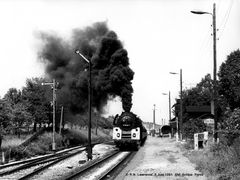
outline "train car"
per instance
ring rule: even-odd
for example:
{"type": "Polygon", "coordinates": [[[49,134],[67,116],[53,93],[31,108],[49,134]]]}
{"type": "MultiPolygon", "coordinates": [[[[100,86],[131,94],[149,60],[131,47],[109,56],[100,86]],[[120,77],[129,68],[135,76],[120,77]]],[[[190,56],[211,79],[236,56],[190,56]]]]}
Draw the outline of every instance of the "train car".
{"type": "Polygon", "coordinates": [[[139,145],[143,145],[147,137],[147,131],[145,127],[143,125],[141,119],[131,112],[123,112],[120,116],[116,115],[115,119],[114,117],[113,128],[113,139],[117,147],[122,148],[127,147],[131,147],[137,149],[141,146],[139,145]]]}
{"type": "Polygon", "coordinates": [[[159,132],[159,136],[162,137],[166,137],[167,135],[167,137],[171,136],[172,131],[170,126],[169,125],[165,125],[163,126],[159,129],[160,134],[159,132]]]}

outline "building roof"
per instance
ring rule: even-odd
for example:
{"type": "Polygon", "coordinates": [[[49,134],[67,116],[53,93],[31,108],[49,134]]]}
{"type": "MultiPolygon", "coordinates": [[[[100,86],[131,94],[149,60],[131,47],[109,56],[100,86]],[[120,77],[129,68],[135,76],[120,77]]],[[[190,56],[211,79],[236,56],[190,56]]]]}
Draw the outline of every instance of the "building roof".
{"type": "Polygon", "coordinates": [[[199,113],[211,113],[211,106],[186,106],[186,112],[191,113],[196,113],[194,112],[199,113]]]}

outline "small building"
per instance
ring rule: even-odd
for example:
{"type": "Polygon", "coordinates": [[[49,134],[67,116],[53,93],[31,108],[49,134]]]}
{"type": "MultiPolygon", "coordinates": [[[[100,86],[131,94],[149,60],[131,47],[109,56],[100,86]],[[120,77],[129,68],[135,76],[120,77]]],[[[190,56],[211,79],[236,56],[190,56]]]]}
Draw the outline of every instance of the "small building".
{"type": "MultiPolygon", "coordinates": [[[[205,124],[207,125],[207,129],[210,133],[212,132],[212,128],[214,125],[212,122],[214,121],[209,119],[213,119],[213,115],[211,113],[211,106],[209,105],[203,105],[201,106],[183,106],[183,117],[185,113],[186,114],[188,115],[189,119],[197,119],[195,118],[201,119],[206,122],[205,124]],[[209,120],[206,120],[207,119],[209,120]]],[[[178,121],[178,128],[180,124],[179,120],[180,110],[180,99],[177,99],[175,104],[171,107],[174,108],[175,116],[175,117],[170,120],[170,125],[172,129],[174,135],[175,132],[176,134],[177,128],[177,124],[176,124],[178,121]]],[[[184,119],[183,122],[184,124],[184,119]]]]}

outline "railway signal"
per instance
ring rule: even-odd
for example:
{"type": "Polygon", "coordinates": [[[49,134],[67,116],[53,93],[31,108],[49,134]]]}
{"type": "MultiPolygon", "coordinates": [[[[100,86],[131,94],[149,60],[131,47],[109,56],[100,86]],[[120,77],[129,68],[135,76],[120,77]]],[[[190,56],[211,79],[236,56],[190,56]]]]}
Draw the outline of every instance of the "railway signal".
{"type": "Polygon", "coordinates": [[[56,97],[56,86],[58,83],[57,84],[54,78],[53,81],[54,82],[46,82],[41,84],[44,85],[50,85],[52,87],[53,93],[52,106],[53,104],[53,126],[52,141],[52,150],[54,151],[56,150],[55,135],[55,113],[56,109],[55,111],[56,97]]]}

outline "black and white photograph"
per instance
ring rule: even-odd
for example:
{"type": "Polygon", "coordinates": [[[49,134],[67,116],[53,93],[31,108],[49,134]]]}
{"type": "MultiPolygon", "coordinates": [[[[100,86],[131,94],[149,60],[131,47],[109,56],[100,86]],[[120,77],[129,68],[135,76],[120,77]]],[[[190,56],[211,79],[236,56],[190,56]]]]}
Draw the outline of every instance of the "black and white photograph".
{"type": "Polygon", "coordinates": [[[0,0],[0,180],[153,180],[157,179],[170,180],[240,180],[240,0],[0,0]]]}

